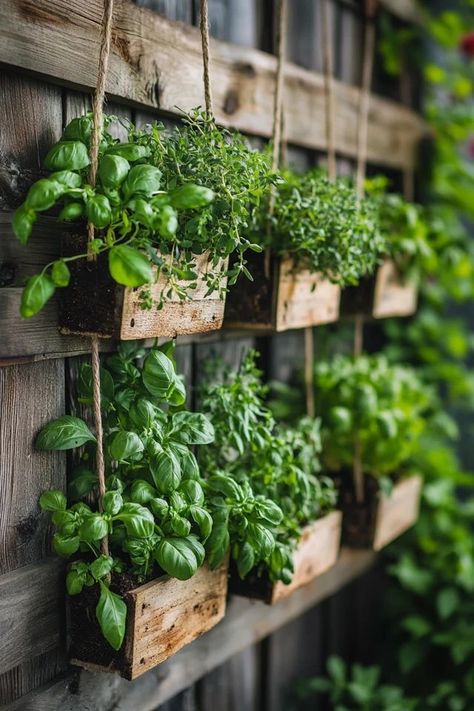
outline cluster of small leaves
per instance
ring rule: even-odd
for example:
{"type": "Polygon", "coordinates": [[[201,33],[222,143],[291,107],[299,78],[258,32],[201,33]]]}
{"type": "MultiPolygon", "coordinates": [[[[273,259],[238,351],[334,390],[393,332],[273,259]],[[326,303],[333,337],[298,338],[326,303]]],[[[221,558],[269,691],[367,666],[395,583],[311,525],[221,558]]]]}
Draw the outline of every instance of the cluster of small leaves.
{"type": "Polygon", "coordinates": [[[301,527],[335,507],[336,495],[332,481],[324,477],[316,477],[320,447],[319,424],[313,420],[305,420],[294,431],[278,429],[270,412],[264,403],[266,388],[262,385],[261,374],[255,366],[256,353],[250,352],[243,361],[239,370],[224,374],[222,383],[211,382],[202,391],[202,408],[209,416],[215,427],[215,444],[202,449],[201,468],[206,474],[206,483],[215,494],[211,502],[213,510],[214,528],[207,544],[211,564],[218,564],[230,543],[232,555],[242,579],[254,568],[258,575],[266,574],[272,580],[282,580],[289,584],[293,571],[292,554],[300,535],[301,527]]]}
{"type": "Polygon", "coordinates": [[[384,238],[379,228],[376,208],[370,199],[359,200],[354,189],[347,180],[341,178],[332,182],[317,168],[302,175],[298,175],[288,170],[282,171],[282,180],[276,188],[274,209],[271,218],[271,230],[265,230],[264,226],[268,219],[268,213],[260,214],[261,240],[268,234],[271,244],[279,254],[290,254],[302,265],[314,272],[320,272],[333,281],[345,285],[357,284],[361,277],[372,273],[386,248],[384,238]]]}
{"type": "Polygon", "coordinates": [[[211,262],[205,278],[210,291],[216,290],[225,291],[225,278],[229,286],[234,285],[240,273],[252,278],[246,267],[245,252],[249,248],[258,252],[263,249],[260,245],[249,241],[249,227],[262,201],[266,204],[270,187],[277,177],[269,170],[267,157],[260,152],[251,149],[246,138],[240,134],[217,126],[214,119],[204,112],[197,109],[184,116],[183,123],[167,134],[161,124],[155,124],[140,132],[134,133],[134,138],[150,149],[151,159],[162,171],[164,188],[172,191],[179,182],[198,181],[215,191],[216,198],[209,207],[198,214],[185,210],[179,214],[176,244],[180,250],[197,254],[210,251],[211,262]],[[230,257],[229,269],[223,271],[216,268],[226,257],[230,257]]]}
{"type": "Polygon", "coordinates": [[[323,449],[322,461],[331,471],[338,471],[352,465],[354,454],[354,441],[357,436],[365,473],[378,477],[399,474],[410,466],[413,455],[417,448],[428,418],[435,413],[437,402],[433,391],[419,378],[413,369],[397,365],[390,365],[384,355],[352,357],[338,355],[330,361],[317,362],[315,366],[315,399],[318,415],[321,419],[323,449]]]}
{"type": "MultiPolygon", "coordinates": [[[[150,161],[150,149],[136,140],[132,130],[129,143],[114,139],[106,128],[115,118],[106,118],[102,132],[96,186],[89,185],[89,149],[92,127],[92,114],[73,119],[67,126],[61,138],[51,149],[44,160],[44,168],[51,173],[31,186],[24,202],[14,214],[12,225],[15,234],[22,244],[27,244],[38,215],[56,207],[61,207],[57,220],[62,221],[90,221],[98,231],[90,246],[94,255],[107,252],[110,275],[118,283],[131,288],[153,283],[162,274],[167,277],[166,296],[179,286],[179,280],[187,280],[188,286],[179,288],[179,296],[184,299],[196,286],[197,275],[187,262],[183,267],[177,247],[176,235],[179,211],[186,210],[188,215],[198,215],[200,210],[213,201],[214,193],[209,188],[196,185],[190,179],[177,178],[169,191],[162,190],[162,171],[150,161]]],[[[28,280],[22,296],[21,313],[24,318],[34,316],[53,295],[57,287],[66,287],[71,279],[68,262],[86,258],[84,253],[60,259],[46,265],[41,272],[28,280]]],[[[151,307],[150,299],[144,299],[143,306],[151,307]]],[[[157,305],[161,306],[164,298],[162,294],[157,305]]]]}
{"type": "Polygon", "coordinates": [[[429,240],[431,233],[422,207],[407,201],[399,194],[387,192],[388,180],[383,176],[379,176],[366,180],[365,189],[377,208],[380,231],[384,235],[388,254],[395,262],[402,274],[408,278],[419,281],[421,274],[425,271],[433,271],[436,258],[429,240]]]}
{"type": "MultiPolygon", "coordinates": [[[[104,636],[116,650],[121,646],[125,629],[125,605],[119,596],[109,590],[107,580],[110,572],[126,572],[141,582],[163,571],[181,580],[190,578],[204,562],[206,542],[212,530],[212,523],[200,477],[199,467],[191,446],[211,443],[214,437],[213,426],[203,414],[184,410],[185,390],[181,378],[176,374],[170,345],[146,352],[133,342],[124,342],[101,370],[101,380],[106,476],[106,491],[98,505],[91,505],[89,495],[97,488],[97,476],[90,466],[95,457],[96,441],[84,420],[73,416],[64,416],[49,423],[39,434],[36,441],[37,448],[45,450],[68,450],[82,447],[81,464],[72,473],[68,489],[69,507],[64,495],[57,491],[46,491],[39,500],[43,509],[52,512],[57,530],[53,537],[53,549],[59,555],[74,559],[67,577],[68,594],[79,594],[84,586],[100,582],[101,593],[96,613],[104,636]],[[109,539],[110,557],[100,555],[100,542],[106,535],[109,539]],[[141,364],[137,359],[146,356],[141,364]]],[[[92,377],[90,365],[83,365],[78,382],[79,401],[86,405],[92,403],[92,377]]]]}
{"type": "Polygon", "coordinates": [[[295,701],[292,711],[301,711],[314,708],[314,697],[324,694],[331,704],[330,708],[334,711],[410,711],[421,710],[417,700],[406,696],[403,688],[393,685],[381,683],[381,667],[354,664],[350,669],[340,657],[330,656],[327,662],[327,677],[310,678],[300,681],[295,688],[295,701]],[[306,705],[305,701],[309,701],[311,705],[306,705]]]}

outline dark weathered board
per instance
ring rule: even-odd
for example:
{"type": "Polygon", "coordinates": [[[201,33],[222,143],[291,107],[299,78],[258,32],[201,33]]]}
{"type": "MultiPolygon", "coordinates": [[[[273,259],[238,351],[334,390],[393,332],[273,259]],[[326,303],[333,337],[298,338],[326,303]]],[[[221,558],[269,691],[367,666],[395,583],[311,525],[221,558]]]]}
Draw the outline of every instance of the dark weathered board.
{"type": "MultiPolygon", "coordinates": [[[[177,105],[187,110],[203,103],[200,33],[127,2],[121,2],[116,5],[114,44],[106,89],[111,95],[150,107],[175,112],[177,105]]],[[[67,0],[40,0],[23,12],[15,0],[5,0],[0,6],[0,61],[44,74],[61,82],[89,88],[95,84],[101,6],[99,0],[89,0],[86,13],[72,15],[67,0]],[[65,54],[71,59],[67,64],[63,60],[65,54]]],[[[213,41],[211,49],[213,86],[216,115],[220,122],[232,125],[246,132],[269,137],[272,132],[272,106],[276,59],[255,49],[213,41]]],[[[368,160],[400,167],[412,167],[415,155],[415,145],[425,129],[421,120],[411,110],[373,96],[370,105],[368,160]]],[[[286,68],[286,104],[285,123],[288,140],[312,148],[326,148],[326,136],[324,125],[324,84],[322,76],[289,63],[286,68]]],[[[359,89],[335,82],[335,92],[338,105],[336,133],[338,151],[354,156],[356,152],[356,132],[359,89]]]]}

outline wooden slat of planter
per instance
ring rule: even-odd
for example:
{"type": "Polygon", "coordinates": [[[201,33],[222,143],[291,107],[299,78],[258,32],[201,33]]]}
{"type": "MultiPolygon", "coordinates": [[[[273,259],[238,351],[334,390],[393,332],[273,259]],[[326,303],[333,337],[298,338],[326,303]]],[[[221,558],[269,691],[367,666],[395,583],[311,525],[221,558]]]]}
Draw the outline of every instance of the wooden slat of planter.
{"type": "MultiPolygon", "coordinates": [[[[203,103],[201,46],[198,30],[163,18],[126,0],[116,2],[113,50],[108,78],[107,91],[112,95],[138,104],[176,113],[176,106],[187,110],[203,103]]],[[[95,86],[101,2],[94,0],[72,10],[68,0],[46,0],[28,1],[5,0],[0,5],[0,62],[42,74],[66,84],[89,89],[95,86]]],[[[217,121],[252,134],[270,137],[272,130],[272,107],[276,59],[260,51],[213,41],[211,45],[213,89],[217,121]]],[[[416,142],[425,130],[423,122],[409,109],[374,96],[370,105],[368,161],[400,168],[414,166],[416,142]]],[[[290,64],[286,70],[285,98],[286,102],[285,127],[288,141],[310,148],[326,149],[326,138],[324,124],[324,92],[322,76],[290,64]]],[[[358,89],[335,82],[335,90],[338,109],[335,131],[338,152],[352,156],[356,155],[358,89]]]]}
{"type": "Polygon", "coordinates": [[[420,500],[423,482],[421,476],[417,475],[408,478],[395,485],[390,496],[382,495],[378,504],[373,545],[373,549],[378,551],[403,533],[416,523],[419,513],[420,500]]]}
{"type": "Polygon", "coordinates": [[[394,262],[390,259],[386,259],[377,271],[375,282],[373,313],[373,318],[382,318],[411,315],[416,311],[417,305],[417,284],[408,280],[401,280],[398,270],[394,262]]]}
{"type": "MultiPolygon", "coordinates": [[[[126,711],[138,708],[142,711],[154,711],[159,704],[165,702],[235,654],[267,636],[335,592],[367,570],[375,560],[375,553],[367,551],[351,551],[343,549],[338,562],[332,569],[275,606],[266,606],[262,603],[235,598],[230,601],[224,620],[211,631],[185,648],[176,655],[132,684],[116,675],[106,675],[110,680],[106,690],[106,701],[101,702],[104,694],[104,676],[82,672],[72,694],[69,686],[74,675],[70,674],[44,688],[33,692],[14,703],[4,707],[6,711],[88,711],[92,708],[99,708],[103,711],[126,711]]],[[[24,609],[16,606],[12,599],[9,608],[2,608],[11,624],[17,624],[16,618],[24,614],[24,609]]],[[[56,599],[49,586],[43,587],[44,609],[49,605],[56,606],[56,599]]],[[[25,659],[31,651],[31,635],[24,640],[19,638],[18,644],[25,659]]],[[[22,569],[25,579],[35,576],[35,565],[22,569]]],[[[61,629],[59,617],[51,626],[61,629]]],[[[52,571],[58,562],[52,559],[49,563],[52,571]]],[[[0,668],[2,668],[3,656],[0,648],[0,668]]]]}

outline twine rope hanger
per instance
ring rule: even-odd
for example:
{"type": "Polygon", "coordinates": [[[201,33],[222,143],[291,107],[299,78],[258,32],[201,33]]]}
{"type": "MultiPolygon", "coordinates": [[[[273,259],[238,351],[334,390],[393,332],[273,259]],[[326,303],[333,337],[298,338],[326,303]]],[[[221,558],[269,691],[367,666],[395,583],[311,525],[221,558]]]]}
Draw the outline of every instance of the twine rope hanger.
{"type": "MultiPolygon", "coordinates": [[[[364,199],[364,186],[366,175],[367,157],[368,125],[371,87],[373,71],[375,44],[375,18],[378,7],[378,0],[366,0],[365,5],[364,40],[362,68],[362,80],[359,98],[357,136],[356,192],[359,199],[364,199]]],[[[364,500],[364,477],[362,457],[362,450],[360,438],[356,433],[354,441],[353,477],[356,499],[361,504],[364,500]]],[[[354,322],[354,346],[353,351],[355,357],[361,355],[363,348],[363,334],[364,318],[362,314],[356,314],[354,322]]]]}
{"type": "MultiPolygon", "coordinates": [[[[96,87],[93,98],[93,121],[90,145],[90,163],[89,182],[94,187],[96,183],[103,118],[103,107],[105,96],[105,88],[111,45],[113,12],[114,0],[104,0],[104,8],[101,26],[100,46],[96,87]]],[[[101,406],[101,392],[99,346],[99,338],[94,334],[91,338],[91,358],[92,380],[93,412],[94,424],[97,443],[96,454],[96,467],[98,480],[99,508],[101,508],[101,500],[106,491],[105,480],[105,466],[103,446],[103,428],[101,406]]],[[[96,258],[91,249],[91,242],[94,238],[94,225],[89,221],[87,227],[88,251],[88,260],[92,262],[96,258]]],[[[109,556],[109,545],[107,534],[101,541],[101,553],[109,556]]]]}

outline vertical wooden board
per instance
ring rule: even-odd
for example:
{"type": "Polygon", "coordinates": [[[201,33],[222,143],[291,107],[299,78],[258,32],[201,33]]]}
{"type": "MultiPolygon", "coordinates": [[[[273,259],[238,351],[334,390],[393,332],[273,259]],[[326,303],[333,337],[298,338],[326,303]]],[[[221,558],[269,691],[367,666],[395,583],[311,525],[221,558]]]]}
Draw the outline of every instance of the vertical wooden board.
{"type": "Polygon", "coordinates": [[[355,3],[340,3],[338,22],[337,50],[335,58],[336,77],[345,83],[360,86],[361,81],[361,58],[362,54],[361,49],[363,45],[363,24],[360,12],[357,8],[355,3]]]}
{"type": "Polygon", "coordinates": [[[261,15],[258,8],[262,3],[257,0],[210,0],[209,9],[210,32],[213,37],[247,47],[257,47],[259,43],[259,35],[261,15]]]}
{"type": "Polygon", "coordinates": [[[261,702],[261,645],[254,645],[233,656],[230,660],[211,672],[198,683],[197,688],[200,711],[214,711],[221,709],[227,711],[261,711],[262,707],[261,702]]]}
{"type": "Polygon", "coordinates": [[[52,488],[65,489],[65,455],[59,452],[39,452],[34,449],[34,439],[40,428],[52,419],[64,414],[64,363],[61,359],[44,362],[0,368],[0,447],[1,452],[0,475],[0,574],[35,561],[44,556],[50,549],[48,516],[40,513],[37,499],[44,490],[52,488]]]}
{"type": "Polygon", "coordinates": [[[22,201],[31,183],[41,176],[41,163],[52,143],[59,138],[61,130],[61,90],[57,87],[28,78],[11,70],[3,68],[0,74],[0,114],[2,118],[2,128],[0,132],[0,210],[16,208],[22,201]]]}
{"type": "Polygon", "coordinates": [[[201,707],[197,704],[196,697],[196,685],[179,694],[169,701],[159,706],[155,711],[202,711],[201,707]]]}
{"type": "Polygon", "coordinates": [[[270,380],[278,380],[287,383],[291,381],[296,373],[303,368],[304,362],[304,334],[300,331],[289,331],[277,334],[271,337],[269,372],[269,376],[270,380]]]}
{"type": "Polygon", "coordinates": [[[267,644],[267,663],[265,683],[266,709],[270,711],[286,711],[289,706],[288,700],[296,682],[303,679],[320,674],[323,666],[322,625],[321,606],[316,606],[308,612],[280,629],[269,638],[267,644]]]}

